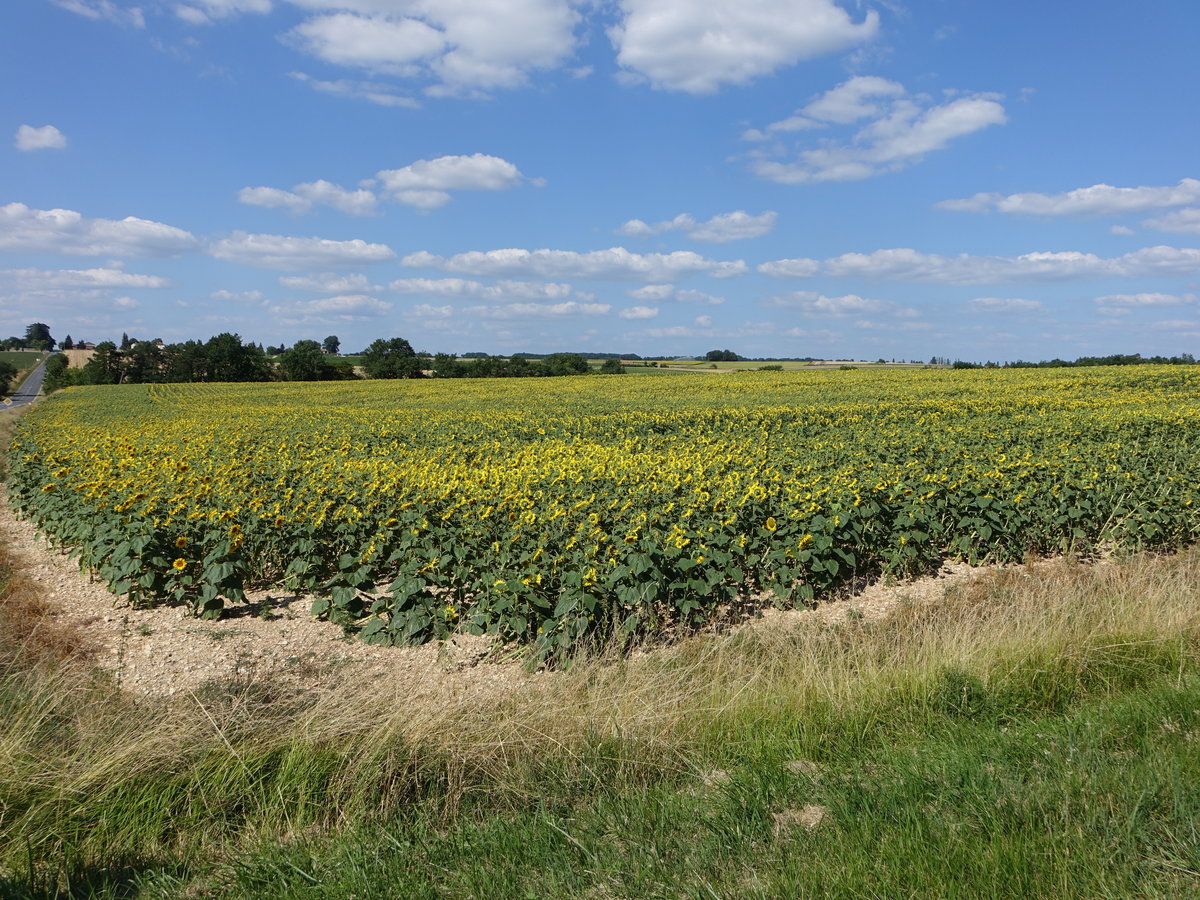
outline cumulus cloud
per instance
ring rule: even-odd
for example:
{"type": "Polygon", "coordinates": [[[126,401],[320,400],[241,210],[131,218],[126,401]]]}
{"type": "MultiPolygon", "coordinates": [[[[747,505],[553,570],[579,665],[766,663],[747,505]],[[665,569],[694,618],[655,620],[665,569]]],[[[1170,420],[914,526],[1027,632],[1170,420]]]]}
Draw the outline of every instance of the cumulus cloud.
{"type": "Polygon", "coordinates": [[[1012,257],[926,254],[909,248],[883,249],[868,254],[849,253],[824,260],[803,258],[772,261],[758,265],[759,273],[781,278],[811,277],[818,274],[868,278],[878,280],[970,285],[977,284],[1036,283],[1068,280],[1120,277],[1188,276],[1200,273],[1200,249],[1153,246],[1109,259],[1077,251],[1057,252],[1035,252],[1012,257]]]}
{"type": "Polygon", "coordinates": [[[271,0],[189,0],[175,6],[174,11],[181,20],[196,25],[206,25],[218,20],[245,13],[265,14],[270,12],[272,7],[271,0]]]}
{"type": "Polygon", "coordinates": [[[170,257],[199,249],[200,241],[189,232],[158,222],[133,217],[117,220],[87,218],[74,210],[58,209],[44,210],[32,209],[21,203],[10,203],[0,207],[0,250],[54,253],[89,256],[115,256],[170,257]]]}
{"type": "Polygon", "coordinates": [[[793,184],[859,180],[902,169],[922,160],[929,153],[944,149],[951,141],[1007,121],[1004,108],[994,94],[964,94],[938,105],[925,95],[910,95],[902,85],[876,76],[858,76],[817,97],[790,117],[744,133],[743,140],[763,141],[788,134],[830,129],[834,126],[852,126],[857,128],[846,141],[825,136],[815,147],[802,143],[794,145],[794,160],[785,141],[778,140],[769,148],[751,152],[751,171],[778,183],[793,184]]]}
{"type": "Polygon", "coordinates": [[[297,276],[280,276],[279,281],[283,287],[317,293],[359,293],[374,289],[367,277],[362,274],[319,273],[311,275],[297,276]]]}
{"type": "Polygon", "coordinates": [[[618,314],[621,318],[633,320],[648,319],[657,317],[659,311],[657,307],[652,307],[639,305],[620,310],[618,314]]]}
{"type": "Polygon", "coordinates": [[[1145,220],[1142,224],[1146,227],[1161,231],[1194,234],[1200,234],[1200,208],[1187,208],[1175,211],[1159,217],[1145,220]]]}
{"type": "Polygon", "coordinates": [[[667,282],[698,274],[705,274],[715,277],[733,277],[747,272],[744,260],[728,261],[712,260],[690,251],[677,251],[665,254],[635,254],[620,246],[605,250],[582,252],[542,249],[532,251],[514,248],[461,253],[448,258],[422,251],[408,255],[401,260],[403,265],[480,276],[528,276],[546,278],[576,278],[606,280],[644,280],[650,282],[667,282]]]}
{"type": "Polygon", "coordinates": [[[375,318],[385,315],[391,311],[392,307],[390,303],[365,294],[349,294],[287,304],[274,304],[268,310],[283,321],[302,321],[315,319],[326,321],[352,321],[375,318]]]}
{"type": "Polygon", "coordinates": [[[679,290],[675,292],[674,299],[683,303],[690,303],[706,305],[719,305],[726,302],[726,298],[691,289],[679,290]]]}
{"type": "Polygon", "coordinates": [[[105,267],[82,270],[43,270],[31,268],[0,270],[0,281],[22,290],[58,290],[72,288],[161,288],[171,285],[168,280],[158,276],[130,273],[114,267],[105,267]]]}
{"type": "Polygon", "coordinates": [[[245,265],[288,270],[319,269],[334,267],[352,267],[393,260],[396,254],[386,245],[366,242],[360,239],[341,241],[313,237],[303,238],[264,234],[253,234],[237,231],[230,236],[214,243],[208,251],[216,258],[245,265]]]}
{"type": "Polygon", "coordinates": [[[58,128],[52,125],[47,125],[40,127],[34,127],[23,123],[17,130],[14,140],[14,145],[19,151],[28,152],[46,149],[61,149],[67,147],[67,139],[58,128]]]}
{"type": "Polygon", "coordinates": [[[939,202],[935,206],[944,210],[974,212],[997,212],[1009,214],[1051,217],[1064,216],[1095,216],[1134,213],[1157,209],[1200,203],[1200,179],[1184,178],[1175,186],[1114,187],[1103,183],[1056,194],[1034,193],[1020,193],[1005,195],[997,193],[978,193],[970,197],[939,202]]]}
{"type": "Polygon", "coordinates": [[[1198,298],[1193,294],[1176,295],[1163,293],[1144,292],[1131,294],[1112,294],[1094,298],[1093,302],[1100,306],[1132,308],[1143,307],[1170,307],[1195,304],[1198,298]]]}
{"type": "Polygon", "coordinates": [[[571,284],[558,283],[503,280],[490,284],[465,279],[448,278],[444,279],[399,279],[388,284],[389,289],[400,293],[452,297],[475,298],[495,301],[512,300],[560,300],[570,297],[573,292],[571,284]]]}
{"type": "Polygon", "coordinates": [[[519,185],[526,180],[516,165],[504,159],[480,153],[469,155],[449,155],[427,160],[423,159],[401,168],[377,172],[377,177],[393,200],[422,209],[439,208],[451,199],[450,192],[459,190],[492,191],[506,190],[519,185]]]}
{"type": "Polygon", "coordinates": [[[372,215],[376,210],[377,199],[374,193],[366,189],[348,190],[323,179],[296,185],[289,191],[268,187],[247,187],[239,190],[238,198],[241,203],[272,208],[284,208],[295,213],[309,212],[314,206],[321,205],[329,206],[349,215],[364,216],[372,215]]]}
{"type": "Polygon", "coordinates": [[[308,85],[317,91],[331,95],[363,100],[381,106],[399,108],[420,108],[420,102],[411,97],[397,92],[394,86],[381,82],[346,79],[328,80],[318,79],[301,72],[291,72],[290,77],[308,85]]]}
{"type": "Polygon", "coordinates": [[[465,313],[470,316],[487,319],[539,318],[555,318],[571,316],[596,316],[608,314],[612,308],[610,304],[570,301],[550,304],[545,303],[517,302],[504,304],[497,306],[475,306],[466,308],[465,313]]]}
{"type": "Polygon", "coordinates": [[[675,286],[671,284],[650,284],[628,291],[629,296],[635,299],[647,301],[657,301],[666,299],[672,296],[675,291],[675,286]]]}
{"type": "Polygon", "coordinates": [[[95,20],[106,20],[120,25],[140,28],[144,28],[144,15],[140,7],[127,7],[119,5],[111,0],[51,0],[55,5],[74,13],[95,20]]]}
{"type": "Polygon", "coordinates": [[[986,297],[982,298],[975,298],[969,301],[968,306],[976,311],[1004,313],[1023,313],[1039,311],[1045,308],[1041,302],[1022,298],[1003,298],[986,297]]]}
{"type": "Polygon", "coordinates": [[[472,0],[396,2],[392,0],[290,0],[293,4],[316,12],[297,26],[286,37],[293,45],[327,62],[429,82],[427,94],[466,93],[524,85],[532,72],[559,66],[573,53],[576,41],[573,33],[580,17],[569,0],[507,0],[501,16],[490,0],[472,0]]]}
{"type": "Polygon", "coordinates": [[[757,217],[739,209],[730,213],[718,215],[705,222],[698,222],[689,214],[681,214],[670,220],[649,224],[639,219],[629,220],[617,229],[617,233],[635,237],[647,237],[671,231],[682,231],[686,236],[695,240],[714,243],[723,243],[762,236],[772,231],[776,226],[778,215],[775,211],[766,211],[757,217]]]}
{"type": "Polygon", "coordinates": [[[876,37],[879,27],[878,14],[871,10],[859,24],[831,0],[743,0],[737,3],[697,3],[692,0],[620,0],[622,20],[609,31],[621,67],[633,78],[647,80],[653,87],[697,94],[711,94],[725,85],[742,85],[800,61],[840,51],[876,37]]]}
{"type": "Polygon", "coordinates": [[[898,309],[897,304],[891,302],[866,298],[853,294],[836,297],[830,297],[816,292],[806,291],[795,291],[773,296],[764,301],[763,305],[775,308],[794,308],[807,315],[819,315],[839,317],[869,313],[891,312],[898,309]]]}
{"type": "Polygon", "coordinates": [[[124,310],[136,309],[141,306],[140,302],[133,298],[128,296],[117,297],[113,302],[115,307],[124,310]]]}

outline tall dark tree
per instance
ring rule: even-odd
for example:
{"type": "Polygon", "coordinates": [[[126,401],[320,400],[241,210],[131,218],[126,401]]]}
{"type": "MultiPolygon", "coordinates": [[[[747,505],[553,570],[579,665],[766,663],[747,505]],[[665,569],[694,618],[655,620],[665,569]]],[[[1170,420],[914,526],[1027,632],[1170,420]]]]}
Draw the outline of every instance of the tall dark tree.
{"type": "Polygon", "coordinates": [[[208,371],[205,380],[212,382],[254,382],[270,380],[270,370],[264,352],[253,343],[244,345],[239,335],[226,332],[211,338],[204,346],[208,371]]]}
{"type": "Polygon", "coordinates": [[[83,368],[81,380],[84,384],[101,385],[118,384],[121,376],[119,352],[115,344],[110,341],[104,341],[97,345],[92,357],[83,368]]]}
{"type": "Polygon", "coordinates": [[[278,361],[279,369],[287,381],[312,381],[331,380],[336,374],[327,360],[321,346],[314,340],[300,340],[290,349],[281,354],[278,361]]]}
{"type": "Polygon", "coordinates": [[[325,353],[331,355],[338,355],[340,347],[340,339],[335,335],[329,335],[323,340],[322,348],[325,353]]]}
{"type": "Polygon", "coordinates": [[[69,333],[64,340],[61,345],[61,349],[65,350],[69,350],[74,349],[74,343],[69,333]]]}
{"type": "Polygon", "coordinates": [[[0,362],[0,394],[7,393],[10,385],[18,373],[16,367],[6,362],[0,362]]]}
{"type": "Polygon", "coordinates": [[[390,339],[377,339],[362,353],[362,365],[367,375],[372,378],[418,378],[423,376],[421,365],[410,343],[401,337],[390,339]]]}
{"type": "Polygon", "coordinates": [[[27,326],[24,341],[27,347],[38,350],[52,350],[56,343],[50,332],[49,327],[43,323],[33,323],[27,326]]]}

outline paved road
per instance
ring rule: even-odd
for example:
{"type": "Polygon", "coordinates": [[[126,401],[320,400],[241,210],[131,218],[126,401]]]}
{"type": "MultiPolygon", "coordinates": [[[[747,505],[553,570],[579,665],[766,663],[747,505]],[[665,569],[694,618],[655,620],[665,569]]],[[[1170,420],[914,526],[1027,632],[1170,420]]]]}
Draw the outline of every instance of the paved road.
{"type": "MultiPolygon", "coordinates": [[[[40,393],[45,374],[45,366],[46,360],[43,360],[29,375],[16,391],[9,398],[4,401],[2,408],[12,408],[28,404],[37,398],[40,393]]],[[[47,360],[51,357],[47,356],[47,360]]]]}

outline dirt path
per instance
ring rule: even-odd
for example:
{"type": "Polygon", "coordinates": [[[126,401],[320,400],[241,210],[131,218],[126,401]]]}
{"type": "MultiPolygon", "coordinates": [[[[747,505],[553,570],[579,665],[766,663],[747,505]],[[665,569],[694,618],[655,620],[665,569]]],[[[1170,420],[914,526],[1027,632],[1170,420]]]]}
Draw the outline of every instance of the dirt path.
{"type": "MultiPolygon", "coordinates": [[[[489,639],[461,635],[443,644],[409,648],[373,647],[345,637],[339,627],[309,615],[310,600],[276,591],[251,593],[248,604],[232,609],[227,618],[212,623],[187,616],[181,607],[136,609],[109,593],[102,583],[81,572],[72,558],[48,545],[31,523],[16,519],[0,487],[0,540],[25,569],[25,576],[41,587],[61,618],[84,627],[94,639],[94,660],[133,693],[161,696],[196,690],[207,682],[264,683],[301,687],[350,679],[365,681],[383,679],[445,690],[505,690],[531,677],[518,664],[486,661],[489,639]]],[[[953,565],[936,576],[890,586],[875,583],[849,598],[809,611],[768,611],[749,627],[793,627],[846,618],[883,619],[902,597],[924,602],[940,599],[949,585],[988,571],[953,565]]]]}

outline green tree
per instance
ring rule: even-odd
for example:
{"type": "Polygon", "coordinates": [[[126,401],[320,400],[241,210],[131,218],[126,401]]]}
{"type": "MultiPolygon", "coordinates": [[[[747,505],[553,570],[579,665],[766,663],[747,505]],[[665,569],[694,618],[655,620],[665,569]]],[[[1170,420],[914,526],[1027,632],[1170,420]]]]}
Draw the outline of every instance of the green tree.
{"type": "Polygon", "coordinates": [[[72,339],[69,333],[61,344],[61,348],[65,350],[69,350],[74,349],[74,344],[72,339]]]}
{"type": "Polygon", "coordinates": [[[207,366],[206,381],[213,382],[255,382],[271,380],[271,370],[262,349],[252,343],[243,345],[240,335],[229,333],[223,333],[209,339],[204,346],[207,366]]]}
{"type": "Polygon", "coordinates": [[[27,326],[24,341],[25,346],[34,349],[47,351],[53,349],[56,343],[50,332],[49,327],[43,323],[33,323],[27,326]]]}
{"type": "Polygon", "coordinates": [[[85,384],[100,385],[117,384],[121,374],[119,367],[119,353],[115,344],[110,341],[104,341],[97,345],[92,357],[83,368],[80,381],[85,384]]]}
{"type": "Polygon", "coordinates": [[[401,337],[389,339],[376,339],[362,354],[362,366],[369,378],[416,378],[423,377],[421,363],[409,342],[401,337]]]}
{"type": "Polygon", "coordinates": [[[301,340],[279,356],[278,365],[283,377],[289,381],[316,381],[331,380],[336,374],[327,360],[321,346],[315,340],[301,340]]]}
{"type": "Polygon", "coordinates": [[[7,393],[10,385],[18,373],[18,370],[12,365],[6,362],[0,362],[0,394],[7,393]]]}
{"type": "Polygon", "coordinates": [[[331,355],[338,355],[340,347],[340,339],[335,335],[329,335],[324,340],[322,344],[322,348],[325,353],[331,355]]]}
{"type": "Polygon", "coordinates": [[[625,374],[625,368],[619,359],[607,359],[601,366],[599,370],[601,374],[625,374]]]}

